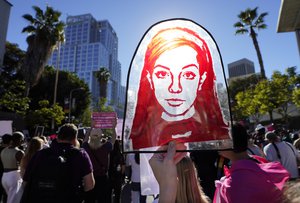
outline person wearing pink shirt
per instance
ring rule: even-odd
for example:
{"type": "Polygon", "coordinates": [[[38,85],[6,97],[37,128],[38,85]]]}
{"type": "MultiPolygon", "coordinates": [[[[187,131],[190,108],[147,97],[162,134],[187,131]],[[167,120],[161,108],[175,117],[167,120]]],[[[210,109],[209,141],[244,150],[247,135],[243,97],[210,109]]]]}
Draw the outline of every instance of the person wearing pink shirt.
{"type": "Polygon", "coordinates": [[[248,203],[258,202],[278,203],[282,201],[283,189],[284,185],[290,177],[288,171],[278,162],[263,162],[247,154],[247,133],[244,127],[239,124],[234,124],[232,130],[232,135],[234,143],[234,149],[225,151],[219,151],[220,155],[231,160],[231,167],[224,170],[225,176],[215,182],[216,189],[213,203],[241,203],[239,202],[248,203]]]}

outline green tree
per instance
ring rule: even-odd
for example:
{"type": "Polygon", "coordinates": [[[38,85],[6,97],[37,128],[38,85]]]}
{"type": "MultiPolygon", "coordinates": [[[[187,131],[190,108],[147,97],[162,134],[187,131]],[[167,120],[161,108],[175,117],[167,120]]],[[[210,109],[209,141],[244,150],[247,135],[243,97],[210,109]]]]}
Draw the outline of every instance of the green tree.
{"type": "Polygon", "coordinates": [[[19,73],[20,66],[23,59],[26,53],[20,49],[17,44],[13,44],[8,42],[6,42],[5,52],[4,56],[3,65],[0,72],[0,111],[17,113],[24,116],[29,108],[29,103],[30,99],[28,97],[24,97],[25,86],[25,82],[22,77],[19,73]]]}
{"type": "MultiPolygon", "coordinates": [[[[248,118],[250,115],[243,113],[243,109],[240,108],[240,106],[237,106],[237,101],[236,97],[239,92],[243,92],[251,88],[253,89],[258,82],[259,82],[261,77],[259,75],[253,74],[253,75],[243,78],[238,78],[230,81],[229,86],[229,95],[231,103],[232,115],[235,121],[236,120],[241,120],[248,118]]],[[[238,96],[241,97],[241,96],[242,95],[238,96]]]]}
{"type": "Polygon", "coordinates": [[[0,78],[2,86],[4,82],[5,83],[9,83],[12,80],[18,79],[21,80],[23,79],[20,73],[20,68],[25,56],[25,51],[21,50],[18,46],[17,44],[9,43],[11,42],[6,42],[5,47],[5,51],[3,63],[3,67],[1,69],[0,78]]]}
{"type": "Polygon", "coordinates": [[[251,117],[255,122],[256,123],[258,123],[261,117],[261,115],[259,111],[260,104],[255,97],[254,90],[253,88],[248,88],[247,90],[238,92],[236,95],[236,99],[237,103],[235,107],[234,108],[234,112],[238,113],[241,117],[247,118],[251,117]]]}
{"type": "Polygon", "coordinates": [[[106,103],[107,99],[105,98],[100,98],[99,103],[98,101],[98,105],[95,109],[94,107],[94,111],[99,112],[113,112],[114,110],[111,106],[107,106],[106,103]]]}
{"type": "Polygon", "coordinates": [[[40,108],[35,110],[30,113],[27,120],[29,121],[29,125],[32,127],[39,125],[44,126],[47,130],[48,128],[49,130],[52,119],[54,118],[54,122],[58,125],[60,125],[64,119],[65,118],[63,110],[63,108],[57,104],[56,104],[53,106],[50,105],[48,100],[42,100],[40,101],[39,102],[40,108]]]}
{"type": "Polygon", "coordinates": [[[296,73],[296,67],[294,66],[295,67],[290,67],[286,69],[286,71],[290,78],[289,81],[291,86],[290,87],[292,90],[292,98],[291,98],[293,103],[298,107],[300,107],[300,75],[296,73]]]}
{"type": "Polygon", "coordinates": [[[262,57],[257,38],[257,34],[254,29],[260,30],[261,29],[266,29],[267,25],[264,22],[264,17],[269,14],[266,12],[263,13],[258,16],[257,11],[258,7],[257,7],[253,9],[248,8],[244,11],[240,12],[239,16],[238,14],[239,21],[234,24],[234,26],[236,29],[235,34],[249,34],[252,39],[257,55],[260,66],[260,69],[262,78],[266,78],[264,66],[262,57]]]}
{"type": "Polygon", "coordinates": [[[54,48],[60,42],[64,42],[64,28],[65,24],[58,18],[62,15],[60,12],[53,9],[52,7],[46,6],[46,10],[44,11],[40,8],[36,6],[32,6],[35,12],[35,17],[29,14],[22,15],[30,24],[24,28],[23,28],[22,32],[28,33],[27,41],[28,45],[24,62],[22,66],[22,71],[24,78],[26,82],[26,96],[28,96],[30,88],[36,85],[43,72],[48,60],[51,55],[54,48]]]}
{"type": "Polygon", "coordinates": [[[296,88],[296,90],[295,88],[292,94],[292,100],[297,107],[300,108],[300,88],[296,88]]]}
{"type": "MultiPolygon", "coordinates": [[[[71,90],[76,89],[82,88],[82,90],[74,91],[72,95],[72,100],[75,99],[75,107],[72,111],[72,115],[79,119],[84,112],[86,108],[88,108],[91,102],[91,95],[89,91],[88,85],[75,74],[70,72],[64,71],[59,72],[58,82],[57,103],[61,106],[65,107],[65,112],[68,113],[69,105],[65,105],[65,100],[69,100],[71,90]]],[[[56,70],[51,66],[46,66],[45,70],[42,75],[37,85],[32,88],[30,92],[30,96],[32,100],[30,107],[31,109],[35,109],[39,108],[39,101],[45,99],[49,101],[53,101],[53,88],[55,81],[56,70]]]]}
{"type": "Polygon", "coordinates": [[[29,108],[29,104],[30,100],[28,97],[23,97],[23,93],[25,89],[25,82],[20,80],[11,80],[10,85],[6,87],[5,91],[3,91],[0,95],[0,111],[17,113],[24,116],[29,108]]]}
{"type": "Polygon", "coordinates": [[[111,76],[110,72],[105,67],[101,67],[100,70],[95,73],[95,75],[99,83],[100,87],[100,98],[107,98],[107,85],[109,80],[111,76]]]}
{"type": "Polygon", "coordinates": [[[91,116],[92,112],[91,112],[90,108],[86,108],[83,114],[82,114],[80,119],[83,126],[91,126],[91,116]]]}
{"type": "Polygon", "coordinates": [[[255,97],[255,101],[258,102],[259,106],[259,112],[262,114],[264,114],[268,113],[270,117],[271,122],[273,122],[273,110],[278,107],[277,99],[276,94],[276,90],[273,89],[274,86],[272,86],[269,80],[261,80],[256,86],[254,92],[255,97]]]}
{"type": "Polygon", "coordinates": [[[273,110],[278,113],[282,116],[283,120],[287,125],[289,118],[288,108],[291,103],[292,99],[293,85],[291,80],[293,80],[292,76],[287,74],[282,74],[278,71],[275,71],[272,75],[270,83],[271,87],[274,91],[275,94],[274,94],[276,102],[276,107],[278,107],[273,110]]]}

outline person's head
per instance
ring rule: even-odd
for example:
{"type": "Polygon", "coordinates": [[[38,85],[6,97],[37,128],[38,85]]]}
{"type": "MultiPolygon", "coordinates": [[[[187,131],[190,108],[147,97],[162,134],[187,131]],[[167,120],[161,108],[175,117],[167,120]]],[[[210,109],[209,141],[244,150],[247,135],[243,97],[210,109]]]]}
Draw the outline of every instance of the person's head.
{"type": "Polygon", "coordinates": [[[256,133],[260,135],[264,135],[266,130],[265,128],[262,124],[258,124],[255,129],[256,133]]]}
{"type": "Polygon", "coordinates": [[[283,199],[282,203],[299,203],[300,201],[300,195],[299,197],[300,191],[300,180],[298,179],[296,180],[287,182],[285,186],[284,185],[283,195],[283,199]]]}
{"type": "Polygon", "coordinates": [[[2,144],[5,145],[9,145],[12,139],[12,135],[10,134],[4,134],[2,137],[2,144]]]}
{"type": "Polygon", "coordinates": [[[272,142],[276,142],[279,141],[279,137],[273,132],[267,132],[265,135],[265,140],[266,140],[272,143],[272,142]]]}
{"type": "Polygon", "coordinates": [[[70,123],[64,124],[60,129],[58,133],[58,137],[57,135],[58,140],[62,141],[73,142],[74,142],[76,138],[77,140],[77,135],[78,131],[77,127],[73,124],[70,123]]]}
{"type": "Polygon", "coordinates": [[[43,140],[44,144],[48,144],[48,141],[46,137],[47,136],[41,135],[38,137],[43,140]]]}
{"type": "Polygon", "coordinates": [[[149,89],[154,92],[154,95],[158,103],[167,114],[174,116],[181,115],[185,113],[191,108],[193,107],[199,91],[201,90],[204,83],[209,83],[211,85],[214,78],[212,66],[212,61],[210,53],[205,41],[199,37],[199,35],[193,31],[186,28],[173,27],[168,29],[162,30],[154,36],[147,48],[142,75],[142,77],[147,78],[149,89]]]}
{"type": "Polygon", "coordinates": [[[33,154],[37,151],[42,149],[44,143],[43,139],[42,139],[38,137],[33,137],[28,143],[26,150],[26,153],[29,154],[33,154]]]}
{"type": "Polygon", "coordinates": [[[237,123],[232,125],[231,133],[233,142],[233,149],[231,150],[219,151],[220,155],[224,156],[224,157],[232,160],[238,154],[243,154],[247,153],[248,142],[248,138],[249,136],[246,129],[243,125],[237,123]]]}
{"type": "MultiPolygon", "coordinates": [[[[200,125],[204,126],[201,134],[212,134],[211,131],[221,131],[229,127],[221,110],[217,92],[215,69],[222,68],[221,59],[216,45],[213,39],[208,32],[199,26],[192,22],[184,21],[171,20],[161,25],[153,26],[145,35],[138,48],[131,65],[132,70],[138,72],[139,84],[136,88],[132,87],[133,92],[137,91],[137,95],[133,121],[130,133],[130,137],[133,141],[133,149],[136,144],[135,137],[142,137],[145,135],[144,131],[148,131],[152,140],[150,146],[156,146],[158,136],[164,129],[155,127],[161,124],[170,125],[174,122],[186,120],[188,122],[195,122],[200,125]]],[[[190,130],[195,132],[198,125],[193,125],[190,130]]],[[[224,110],[227,104],[224,102],[224,110]]],[[[145,144],[145,148],[150,145],[145,144]]]]}
{"type": "Polygon", "coordinates": [[[99,128],[92,128],[90,131],[88,143],[91,149],[97,149],[103,145],[103,141],[102,136],[103,138],[103,133],[101,129],[99,128]]]}
{"type": "Polygon", "coordinates": [[[24,140],[24,134],[22,132],[18,131],[17,131],[13,133],[12,136],[12,145],[15,146],[20,146],[24,140]]]}
{"type": "Polygon", "coordinates": [[[208,202],[208,197],[204,194],[200,185],[199,180],[196,169],[193,162],[190,158],[186,156],[176,165],[178,177],[177,193],[176,198],[176,203],[193,203],[204,202],[208,202]]]}
{"type": "Polygon", "coordinates": [[[26,169],[28,163],[37,151],[41,150],[43,147],[44,141],[40,138],[38,136],[34,136],[27,144],[27,146],[26,151],[24,156],[21,160],[21,168],[26,169]]]}

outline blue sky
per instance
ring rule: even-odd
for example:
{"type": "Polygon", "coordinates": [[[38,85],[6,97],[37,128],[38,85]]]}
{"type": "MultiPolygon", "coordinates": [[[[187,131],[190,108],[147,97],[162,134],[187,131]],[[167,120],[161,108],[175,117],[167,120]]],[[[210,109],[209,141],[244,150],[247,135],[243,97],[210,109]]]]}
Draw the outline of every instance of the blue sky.
{"type": "Polygon", "coordinates": [[[219,47],[223,61],[226,75],[228,77],[227,64],[242,58],[247,58],[254,62],[256,72],[259,72],[259,66],[256,54],[251,38],[247,35],[235,35],[235,30],[233,24],[238,21],[237,15],[247,8],[253,8],[258,7],[258,13],[266,12],[270,13],[264,19],[269,28],[258,32],[258,39],[262,54],[267,77],[270,77],[273,71],[277,70],[283,72],[288,67],[297,66],[299,70],[299,55],[295,33],[291,32],[285,33],[276,33],[281,0],[176,0],[126,0],[64,0],[8,0],[13,6],[11,9],[7,37],[8,41],[19,44],[21,49],[26,50],[27,46],[26,39],[26,34],[21,33],[22,28],[26,26],[26,22],[21,16],[26,13],[34,14],[32,7],[34,4],[44,9],[47,4],[62,12],[62,20],[66,20],[67,15],[77,15],[90,13],[98,20],[108,19],[117,34],[119,41],[119,46],[118,57],[122,67],[122,85],[126,84],[128,69],[135,50],[143,35],[149,27],[157,22],[171,18],[187,18],[192,20],[206,28],[213,36],[219,47]]]}

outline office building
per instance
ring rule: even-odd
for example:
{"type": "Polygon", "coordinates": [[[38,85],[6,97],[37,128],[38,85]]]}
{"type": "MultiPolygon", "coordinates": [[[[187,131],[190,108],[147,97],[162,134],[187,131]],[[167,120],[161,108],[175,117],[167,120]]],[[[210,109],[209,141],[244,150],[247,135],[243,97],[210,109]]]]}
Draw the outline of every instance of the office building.
{"type": "Polygon", "coordinates": [[[107,95],[107,103],[115,109],[119,117],[123,117],[123,109],[119,107],[124,106],[121,85],[121,65],[118,59],[118,37],[108,20],[97,21],[91,14],[83,14],[85,15],[69,16],[67,17],[65,31],[65,43],[61,45],[59,50],[54,51],[51,58],[47,64],[57,67],[58,64],[60,70],[64,70],[72,72],[78,75],[79,78],[84,80],[88,85],[92,94],[92,105],[94,106],[98,104],[100,90],[100,86],[94,73],[102,67],[108,68],[112,76],[108,82],[107,95]]]}
{"type": "Polygon", "coordinates": [[[295,32],[295,35],[297,40],[299,55],[300,53],[300,20],[299,15],[300,5],[300,1],[298,0],[282,0],[281,3],[279,11],[279,15],[278,19],[277,30],[278,33],[289,32],[295,32]]]}
{"type": "Polygon", "coordinates": [[[0,67],[2,67],[3,63],[4,56],[5,50],[6,38],[7,34],[8,24],[10,14],[10,10],[12,6],[8,1],[4,0],[0,0],[0,37],[0,67]]]}
{"type": "Polygon", "coordinates": [[[255,72],[254,63],[251,61],[245,58],[242,59],[234,62],[233,62],[229,64],[228,65],[229,80],[231,78],[237,77],[246,76],[250,74],[254,74],[255,72]]]}

